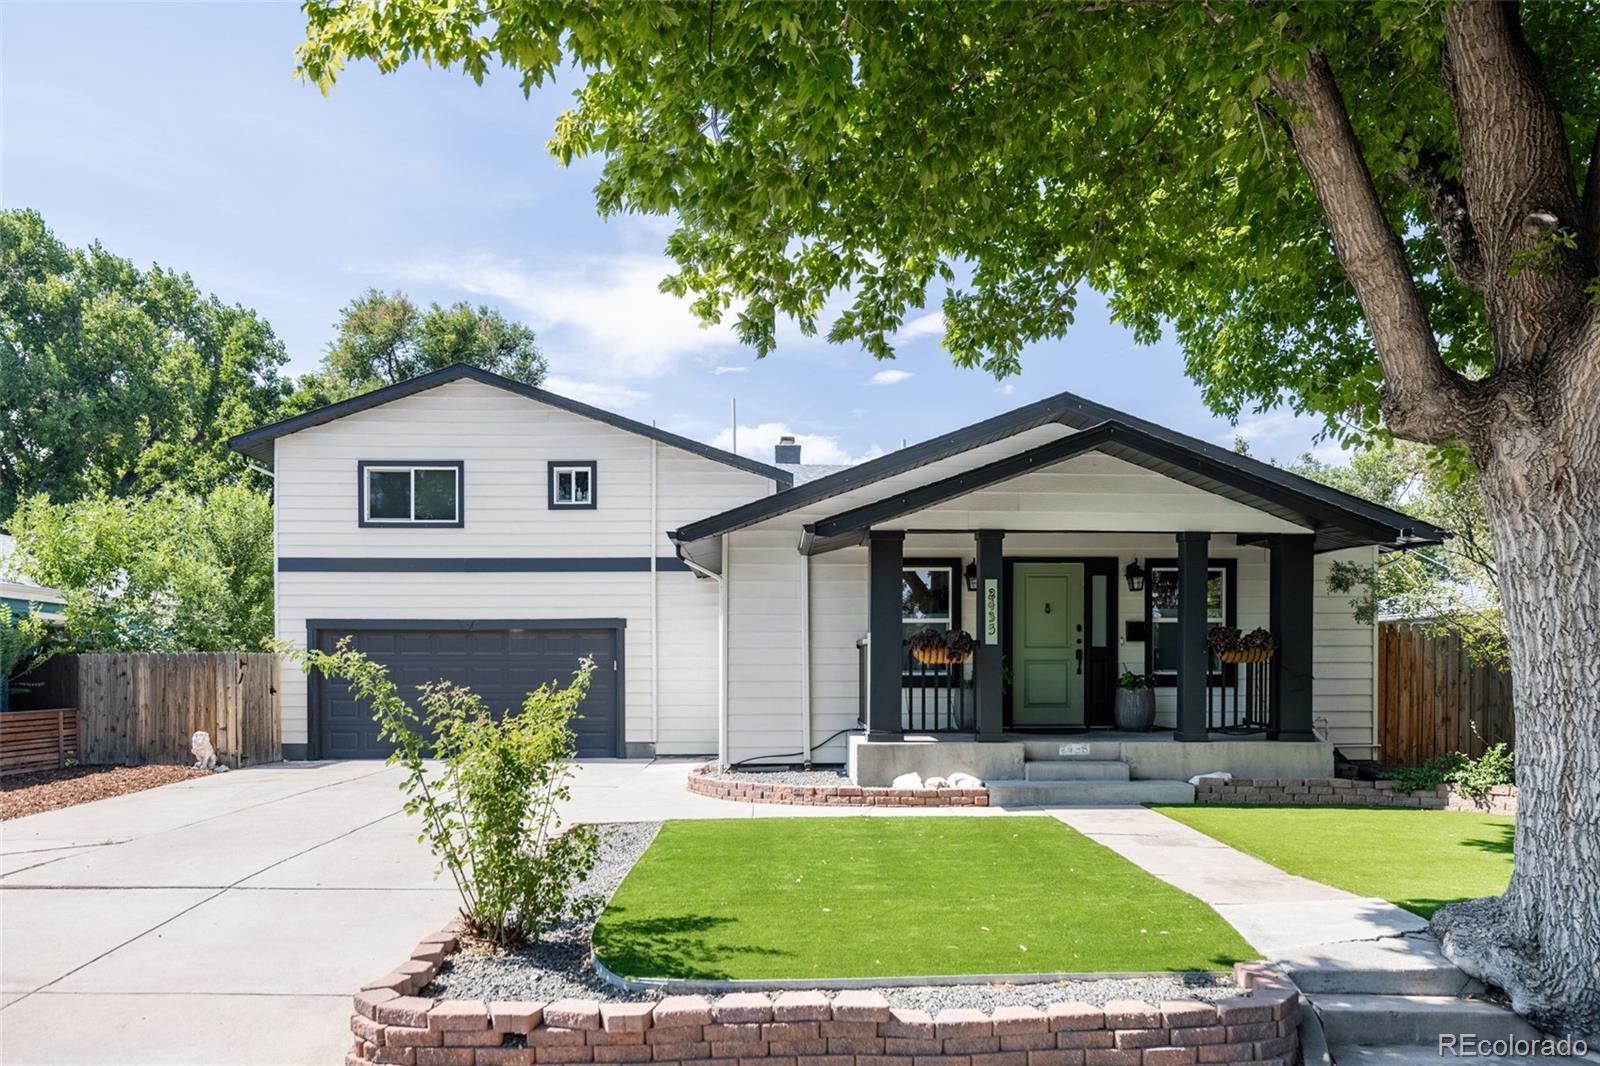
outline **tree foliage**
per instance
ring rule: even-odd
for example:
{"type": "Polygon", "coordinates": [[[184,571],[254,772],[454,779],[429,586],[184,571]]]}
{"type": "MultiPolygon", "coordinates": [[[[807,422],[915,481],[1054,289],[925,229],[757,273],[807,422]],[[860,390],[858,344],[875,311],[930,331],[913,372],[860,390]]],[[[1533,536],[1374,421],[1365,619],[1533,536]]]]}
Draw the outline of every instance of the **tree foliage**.
{"type": "Polygon", "coordinates": [[[1335,563],[1329,577],[1335,591],[1351,593],[1357,619],[1370,624],[1379,614],[1412,620],[1429,632],[1459,635],[1468,654],[1475,660],[1504,669],[1509,666],[1508,634],[1500,599],[1493,544],[1476,478],[1471,472],[1441,461],[1431,450],[1411,442],[1395,441],[1375,444],[1356,453],[1347,465],[1332,465],[1306,455],[1291,469],[1302,475],[1422,519],[1453,532],[1443,544],[1383,555],[1376,570],[1347,563],[1335,563]]]}
{"type": "MultiPolygon", "coordinates": [[[[746,5],[467,0],[443,16],[422,0],[378,4],[307,0],[309,35],[299,54],[304,75],[328,89],[348,60],[369,58],[388,71],[411,59],[460,68],[479,81],[501,64],[529,91],[575,65],[587,75],[550,142],[560,159],[605,155],[597,197],[602,212],[674,213],[680,224],[666,246],[679,266],[664,287],[691,295],[704,318],[735,315],[740,336],[764,354],[774,348],[779,315],[886,358],[907,312],[941,298],[947,346],[957,363],[1014,374],[1025,344],[1065,333],[1085,285],[1108,292],[1113,314],[1148,342],[1170,325],[1210,406],[1225,413],[1285,403],[1323,416],[1334,433],[1357,436],[1378,424],[1382,373],[1362,311],[1329,241],[1327,222],[1285,130],[1297,106],[1274,89],[1273,77],[1302,70],[1315,51],[1336,71],[1385,216],[1400,235],[1447,365],[1476,378],[1494,361],[1480,296],[1454,278],[1432,199],[1460,185],[1455,121],[1443,78],[1440,4],[1387,1],[1369,4],[1102,4],[803,2],[746,5]],[[848,306],[831,322],[821,321],[825,299],[844,293],[848,306]]],[[[1592,57],[1600,53],[1600,18],[1588,3],[1546,3],[1523,13],[1570,120],[1572,158],[1582,164],[1600,104],[1592,57]]]]}
{"type": "Polygon", "coordinates": [[[418,686],[420,711],[407,702],[385,668],[349,646],[345,637],[332,653],[282,646],[280,650],[326,677],[344,681],[380,723],[380,739],[396,744],[388,763],[405,768],[406,813],[421,816],[424,838],[459,890],[467,930],[501,947],[514,947],[537,938],[544,929],[568,913],[591,914],[601,901],[573,892],[592,868],[598,853],[599,833],[593,824],[563,827],[556,806],[569,798],[575,742],[570,724],[589,689],[594,660],[581,659],[568,687],[547,683],[528,693],[521,707],[497,715],[472,690],[439,681],[418,686]]]}
{"type": "Polygon", "coordinates": [[[78,651],[260,651],[273,631],[272,512],[267,498],[243,486],[223,485],[202,498],[171,488],[143,498],[116,498],[100,493],[68,503],[55,503],[42,494],[23,500],[11,520],[20,560],[33,579],[65,592],[65,627],[70,644],[78,651]]]}
{"type": "Polygon", "coordinates": [[[142,495],[168,485],[202,493],[225,481],[250,477],[243,461],[224,447],[227,437],[270,420],[293,384],[278,373],[287,356],[268,324],[252,311],[201,294],[189,277],[155,265],[144,271],[95,243],[81,250],[63,245],[34,210],[0,211],[0,419],[0,522],[5,522],[22,498],[41,493],[59,502],[99,493],[115,497],[142,495]]]}
{"type": "Polygon", "coordinates": [[[342,310],[338,334],[325,356],[321,381],[307,381],[304,387],[314,391],[321,387],[333,394],[349,395],[401,381],[457,363],[465,363],[537,386],[543,379],[547,368],[530,327],[507,319],[497,310],[483,305],[475,308],[464,301],[447,307],[436,303],[422,311],[401,292],[387,294],[371,288],[342,310]]]}

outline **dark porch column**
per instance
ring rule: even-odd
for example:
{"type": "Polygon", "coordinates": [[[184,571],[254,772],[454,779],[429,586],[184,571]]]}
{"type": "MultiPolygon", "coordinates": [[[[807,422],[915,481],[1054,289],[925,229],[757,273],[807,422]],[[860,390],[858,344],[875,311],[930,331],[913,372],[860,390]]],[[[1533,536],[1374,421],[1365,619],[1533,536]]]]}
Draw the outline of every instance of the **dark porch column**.
{"type": "Polygon", "coordinates": [[[1178,534],[1179,657],[1177,669],[1177,722],[1176,739],[1191,742],[1207,740],[1206,677],[1209,659],[1205,643],[1208,631],[1207,613],[1208,553],[1209,532],[1184,532],[1178,534]]]}
{"type": "Polygon", "coordinates": [[[974,657],[974,672],[977,730],[979,740],[1001,740],[1003,735],[1003,635],[1006,622],[1002,612],[1005,599],[1003,564],[1003,531],[981,530],[975,533],[977,574],[979,583],[975,635],[977,642],[974,657]]]}
{"type": "Polygon", "coordinates": [[[902,604],[904,531],[872,531],[868,533],[869,567],[869,632],[867,733],[869,737],[884,739],[901,736],[901,697],[903,663],[902,634],[902,604]]]}
{"type": "Polygon", "coordinates": [[[1314,569],[1314,534],[1273,534],[1268,541],[1270,555],[1269,626],[1278,640],[1278,650],[1272,662],[1272,728],[1268,733],[1270,738],[1297,741],[1314,741],[1312,706],[1312,673],[1314,569]]]}

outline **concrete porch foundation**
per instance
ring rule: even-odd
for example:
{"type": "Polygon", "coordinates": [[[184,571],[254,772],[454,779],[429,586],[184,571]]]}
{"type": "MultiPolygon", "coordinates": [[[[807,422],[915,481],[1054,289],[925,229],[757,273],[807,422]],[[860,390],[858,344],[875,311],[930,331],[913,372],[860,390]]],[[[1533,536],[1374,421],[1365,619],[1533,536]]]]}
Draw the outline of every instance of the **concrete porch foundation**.
{"type": "Polygon", "coordinates": [[[860,735],[849,737],[847,769],[853,784],[881,788],[903,773],[914,772],[924,778],[966,772],[988,782],[1029,778],[1028,763],[1125,762],[1130,780],[1182,781],[1202,773],[1225,771],[1241,778],[1328,778],[1334,773],[1333,743],[1270,741],[1263,736],[1217,737],[1201,743],[1177,742],[1170,731],[1134,734],[1110,732],[1041,736],[1011,734],[1003,741],[981,742],[965,736],[911,735],[892,740],[869,739],[860,735]]]}

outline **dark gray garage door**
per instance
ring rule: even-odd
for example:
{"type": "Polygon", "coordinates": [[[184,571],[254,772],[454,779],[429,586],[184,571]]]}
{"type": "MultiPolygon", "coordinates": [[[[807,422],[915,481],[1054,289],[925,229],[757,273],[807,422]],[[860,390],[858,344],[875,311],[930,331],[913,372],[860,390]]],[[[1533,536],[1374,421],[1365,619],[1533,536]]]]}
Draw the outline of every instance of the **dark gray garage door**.
{"type": "MultiPolygon", "coordinates": [[[[321,650],[332,651],[341,638],[351,635],[355,647],[386,666],[405,698],[414,698],[418,684],[441,679],[472,688],[496,712],[521,705],[526,693],[547,680],[566,685],[582,656],[593,656],[597,666],[589,692],[574,723],[579,757],[610,757],[618,755],[621,721],[619,690],[621,668],[617,629],[497,628],[383,628],[383,623],[364,623],[361,628],[347,626],[314,629],[313,636],[321,650]]],[[[343,682],[320,679],[312,687],[312,725],[320,738],[320,758],[384,758],[393,746],[378,739],[378,727],[366,705],[357,702],[343,682]]]]}

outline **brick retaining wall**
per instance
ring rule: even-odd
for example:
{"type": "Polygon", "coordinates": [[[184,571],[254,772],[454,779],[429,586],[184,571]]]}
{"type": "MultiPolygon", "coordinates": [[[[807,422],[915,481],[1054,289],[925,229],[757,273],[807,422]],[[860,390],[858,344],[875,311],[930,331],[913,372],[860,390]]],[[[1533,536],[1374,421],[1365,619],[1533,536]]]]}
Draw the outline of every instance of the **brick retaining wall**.
{"type": "Polygon", "coordinates": [[[742,778],[721,778],[699,768],[688,774],[688,787],[691,792],[719,799],[770,804],[847,806],[852,807],[888,806],[988,806],[989,800],[987,788],[899,789],[885,787],[833,786],[809,786],[776,782],[768,783],[742,778]]]}
{"type": "Polygon", "coordinates": [[[1196,787],[1196,804],[1261,805],[1347,805],[1483,811],[1514,815],[1516,811],[1516,790],[1514,786],[1497,786],[1480,801],[1462,795],[1450,784],[1406,794],[1398,789],[1398,782],[1392,780],[1362,781],[1340,778],[1314,779],[1261,779],[1235,778],[1230,781],[1203,779],[1196,787]]]}
{"type": "Polygon", "coordinates": [[[345,1066],[387,1063],[402,1066],[512,1066],[660,1062],[686,1066],[1197,1066],[1204,1063],[1291,1066],[1299,1059],[1300,994],[1291,981],[1260,963],[1235,965],[1235,977],[1250,993],[1215,1002],[1115,1000],[1102,1007],[1057,1002],[1046,1009],[1002,1006],[989,1015],[975,1009],[947,1009],[932,1017],[925,1011],[890,1007],[882,995],[867,991],[786,991],[773,998],[758,992],[733,993],[713,1000],[700,996],[673,996],[656,1002],[614,1003],[569,999],[551,1003],[438,1000],[417,996],[457,944],[454,929],[424,939],[409,962],[357,993],[350,1025],[355,1038],[345,1066]]]}

